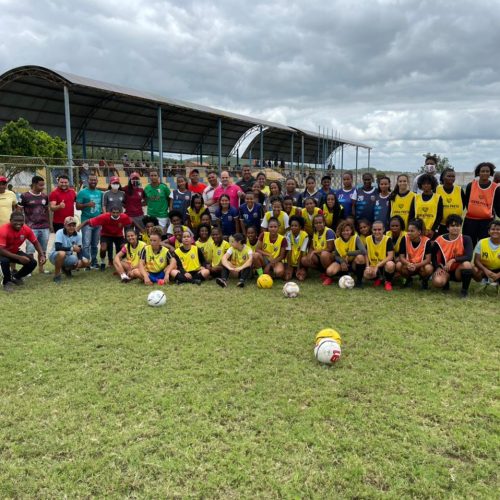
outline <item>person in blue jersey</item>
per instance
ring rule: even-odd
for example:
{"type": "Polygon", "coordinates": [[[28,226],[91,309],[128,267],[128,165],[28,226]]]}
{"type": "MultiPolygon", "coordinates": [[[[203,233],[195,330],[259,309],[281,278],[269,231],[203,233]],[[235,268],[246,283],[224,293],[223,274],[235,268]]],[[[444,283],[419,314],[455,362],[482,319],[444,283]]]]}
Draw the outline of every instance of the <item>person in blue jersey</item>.
{"type": "Polygon", "coordinates": [[[321,179],[321,187],[314,196],[318,202],[318,206],[321,207],[326,203],[326,199],[327,195],[331,194],[335,194],[335,190],[331,189],[331,176],[325,174],[321,179]]]}
{"type": "Polygon", "coordinates": [[[256,227],[260,234],[260,230],[261,222],[263,215],[263,208],[260,203],[256,203],[255,198],[255,194],[252,190],[248,190],[245,194],[245,203],[242,204],[239,209],[239,217],[241,228],[241,232],[246,236],[246,231],[248,227],[252,226],[256,227]]]}
{"type": "Polygon", "coordinates": [[[375,195],[374,220],[382,221],[387,228],[388,225],[390,210],[390,178],[386,176],[378,178],[378,189],[375,195]]]}
{"type": "Polygon", "coordinates": [[[363,219],[367,219],[372,224],[374,220],[374,210],[376,199],[377,189],[372,185],[373,181],[373,177],[372,174],[367,172],[363,174],[362,178],[363,182],[363,187],[357,189],[356,194],[355,217],[357,222],[363,219]]]}
{"type": "Polygon", "coordinates": [[[298,203],[300,195],[301,194],[297,192],[297,183],[295,179],[292,177],[290,177],[286,179],[285,184],[285,190],[283,194],[283,198],[287,196],[292,198],[293,200],[293,205],[295,206],[299,206],[298,203]]]}
{"type": "Polygon", "coordinates": [[[177,189],[174,189],[170,194],[170,210],[180,211],[183,219],[182,223],[186,223],[188,215],[187,212],[188,207],[190,207],[191,199],[193,193],[188,190],[188,185],[187,178],[179,174],[176,179],[177,185],[177,189]]]}
{"type": "Polygon", "coordinates": [[[354,215],[354,209],[356,198],[356,189],[353,185],[353,174],[349,171],[343,173],[342,179],[342,183],[343,187],[336,191],[337,198],[339,203],[343,208],[343,216],[348,217],[354,215]]]}
{"type": "Polygon", "coordinates": [[[224,239],[228,240],[230,236],[239,231],[239,214],[238,210],[230,205],[230,197],[226,194],[222,194],[219,200],[219,208],[216,212],[217,223],[222,232],[224,239]]]}

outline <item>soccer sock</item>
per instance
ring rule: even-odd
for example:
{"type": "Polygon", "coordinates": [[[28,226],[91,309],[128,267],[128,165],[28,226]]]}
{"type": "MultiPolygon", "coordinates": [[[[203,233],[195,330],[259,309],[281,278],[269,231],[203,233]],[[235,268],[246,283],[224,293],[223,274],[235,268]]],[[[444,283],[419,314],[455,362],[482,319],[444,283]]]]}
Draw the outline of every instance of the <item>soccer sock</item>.
{"type": "Polygon", "coordinates": [[[362,283],[364,273],[366,266],[365,264],[359,265],[360,264],[356,265],[355,273],[356,275],[356,281],[359,285],[360,284],[362,283]]]}
{"type": "Polygon", "coordinates": [[[394,273],[390,273],[386,271],[384,271],[384,275],[386,282],[392,283],[393,277],[394,277],[394,273]]]}
{"type": "Polygon", "coordinates": [[[263,268],[261,267],[259,268],[257,268],[256,271],[258,276],[260,276],[264,274],[263,268]]]}
{"type": "Polygon", "coordinates": [[[472,270],[468,269],[464,269],[463,271],[462,269],[462,290],[468,291],[472,277],[472,270]]]}
{"type": "Polygon", "coordinates": [[[128,277],[126,273],[123,273],[119,276],[123,279],[128,279],[128,277]]]}

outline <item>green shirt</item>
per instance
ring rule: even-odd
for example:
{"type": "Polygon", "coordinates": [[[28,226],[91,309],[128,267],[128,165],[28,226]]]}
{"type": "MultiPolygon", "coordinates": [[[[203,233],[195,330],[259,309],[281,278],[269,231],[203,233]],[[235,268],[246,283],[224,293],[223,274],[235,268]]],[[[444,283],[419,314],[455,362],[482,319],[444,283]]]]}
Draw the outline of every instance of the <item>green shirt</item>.
{"type": "Polygon", "coordinates": [[[168,206],[170,194],[170,190],[169,187],[162,183],[157,186],[147,185],[144,189],[147,205],[147,214],[159,218],[168,218],[168,206]]]}
{"type": "Polygon", "coordinates": [[[93,207],[86,207],[82,209],[81,214],[81,221],[83,222],[89,219],[97,216],[102,213],[102,205],[103,193],[98,189],[93,189],[85,188],[80,190],[76,198],[76,202],[84,204],[88,203],[92,200],[96,205],[93,207]]]}

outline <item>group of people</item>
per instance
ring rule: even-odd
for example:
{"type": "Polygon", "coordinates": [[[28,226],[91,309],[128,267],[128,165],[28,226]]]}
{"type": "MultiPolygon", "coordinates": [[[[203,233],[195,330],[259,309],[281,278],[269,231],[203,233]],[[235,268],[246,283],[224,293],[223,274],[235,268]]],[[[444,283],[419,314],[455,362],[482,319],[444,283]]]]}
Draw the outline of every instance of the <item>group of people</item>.
{"type": "MultiPolygon", "coordinates": [[[[276,278],[303,281],[316,269],[324,286],[331,285],[336,277],[352,274],[358,287],[369,281],[390,291],[395,277],[400,277],[404,286],[411,286],[414,277],[420,278],[422,288],[435,287],[447,289],[451,280],[462,282],[461,295],[466,296],[472,278],[496,285],[500,280],[500,222],[494,218],[500,214],[500,189],[494,179],[495,167],[490,163],[480,163],[475,170],[475,179],[463,189],[455,184],[455,172],[448,167],[437,177],[435,157],[426,159],[425,172],[418,177],[412,191],[408,175],[400,174],[392,191],[388,176],[379,177],[375,186],[371,173],[363,174],[361,187],[354,186],[352,173],[344,172],[341,189],[333,190],[329,175],[322,176],[320,189],[316,189],[316,178],[307,177],[305,191],[298,191],[295,179],[268,182],[263,172],[253,176],[249,166],[243,166],[241,179],[234,184],[228,172],[207,172],[207,185],[200,182],[198,170],[192,170],[188,178],[178,174],[175,190],[161,182],[157,170],[149,171],[149,184],[142,188],[139,173],[132,172],[126,186],[121,186],[119,177],[111,177],[108,191],[97,190],[97,177],[90,174],[87,186],[76,193],[69,185],[68,176],[60,175],[56,188],[48,195],[44,192],[45,180],[34,175],[30,191],[22,194],[20,202],[12,201],[9,221],[0,226],[0,253],[4,290],[11,291],[36,267],[35,250],[40,272],[45,272],[46,258],[54,265],[54,283],[60,283],[64,274],[69,277],[75,269],[105,269],[111,266],[123,283],[136,279],[148,285],[170,282],[199,284],[212,277],[220,287],[226,287],[231,276],[237,277],[237,286],[242,287],[254,275],[268,274],[276,278]],[[51,226],[56,234],[50,252],[47,248],[51,226]],[[82,212],[78,220],[74,210],[82,212]]],[[[3,182],[0,176],[0,196],[3,182]]]]}

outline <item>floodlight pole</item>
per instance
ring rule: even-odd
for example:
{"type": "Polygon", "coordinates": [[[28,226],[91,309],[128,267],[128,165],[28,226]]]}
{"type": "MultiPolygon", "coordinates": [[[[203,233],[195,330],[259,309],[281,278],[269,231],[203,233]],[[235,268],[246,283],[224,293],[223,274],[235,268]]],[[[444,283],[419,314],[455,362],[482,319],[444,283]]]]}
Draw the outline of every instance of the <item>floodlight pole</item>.
{"type": "Polygon", "coordinates": [[[367,164],[368,172],[370,171],[370,162],[371,148],[368,148],[367,164]]]}
{"type": "Polygon", "coordinates": [[[264,142],[263,131],[263,127],[264,126],[260,125],[260,167],[263,168],[264,164],[264,142]]]}
{"type": "Polygon", "coordinates": [[[340,188],[343,188],[343,166],[344,148],[344,144],[342,144],[341,149],[341,175],[340,184],[340,188]]]}
{"type": "Polygon", "coordinates": [[[159,105],[157,109],[158,125],[158,144],[159,162],[159,166],[160,182],[163,182],[163,141],[162,118],[162,109],[159,105]]]}
{"type": "Polygon", "coordinates": [[[70,185],[73,185],[73,161],[72,142],[71,125],[70,110],[69,93],[68,88],[65,84],[64,89],[64,100],[65,118],[66,134],[67,152],[69,172],[69,177],[70,185]]]}
{"type": "Polygon", "coordinates": [[[360,147],[356,146],[356,150],[355,165],[355,183],[357,186],[358,176],[358,152],[359,148],[360,147]]]}
{"type": "Polygon", "coordinates": [[[221,175],[222,163],[222,119],[218,117],[218,172],[219,176],[221,175]]]}

